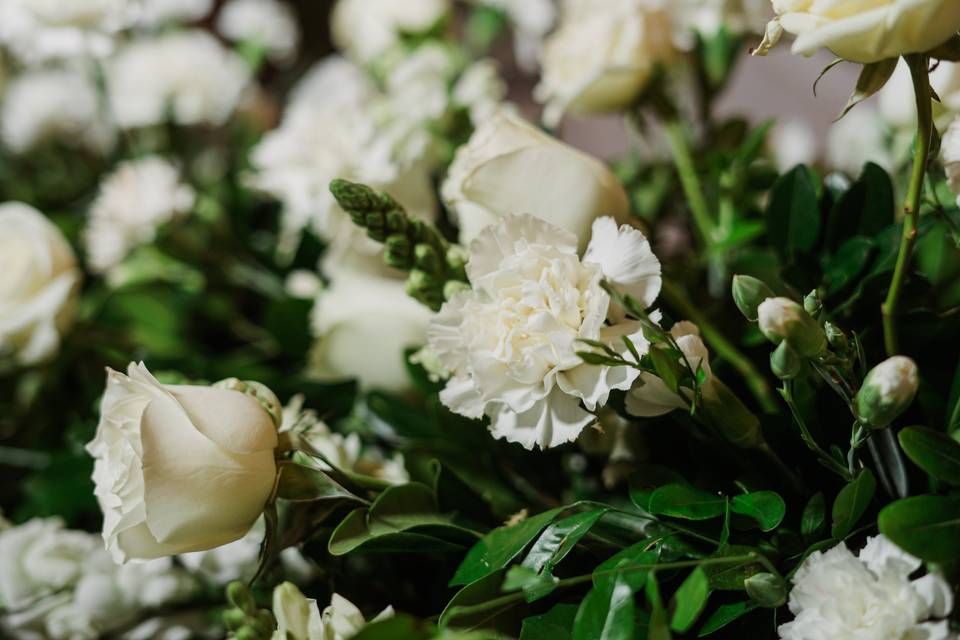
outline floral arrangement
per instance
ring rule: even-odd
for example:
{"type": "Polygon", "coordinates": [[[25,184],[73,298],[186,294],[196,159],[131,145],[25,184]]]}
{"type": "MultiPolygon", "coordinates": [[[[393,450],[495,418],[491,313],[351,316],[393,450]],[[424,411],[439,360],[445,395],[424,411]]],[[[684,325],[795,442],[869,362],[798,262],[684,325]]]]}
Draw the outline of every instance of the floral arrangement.
{"type": "Polygon", "coordinates": [[[952,640],[960,632],[960,268],[960,4],[953,0],[343,0],[323,4],[267,0],[0,0],[0,626],[0,636],[23,640],[235,638],[239,640],[666,640],[672,638],[779,638],[785,640],[952,640]],[[716,103],[737,77],[749,77],[786,38],[797,55],[831,54],[859,74],[824,141],[796,121],[759,123],[722,115],[716,103]],[[626,153],[603,160],[564,139],[565,122],[621,122],[626,153]]]}

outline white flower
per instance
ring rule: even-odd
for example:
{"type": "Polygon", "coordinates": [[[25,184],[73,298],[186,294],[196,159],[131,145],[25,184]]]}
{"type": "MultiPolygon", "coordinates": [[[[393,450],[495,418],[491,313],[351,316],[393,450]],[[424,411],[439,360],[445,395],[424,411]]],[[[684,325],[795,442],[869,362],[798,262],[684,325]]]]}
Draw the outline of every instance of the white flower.
{"type": "Polygon", "coordinates": [[[72,324],[81,274],[72,249],[59,230],[38,211],[23,203],[9,202],[0,204],[0,357],[12,354],[14,360],[22,364],[34,364],[50,356],[58,349],[61,336],[72,324]]]}
{"type": "Polygon", "coordinates": [[[769,0],[671,0],[669,6],[678,32],[676,39],[677,45],[686,50],[694,45],[693,32],[697,32],[707,37],[715,36],[722,28],[733,35],[748,33],[763,33],[767,21],[771,13],[769,0]]]}
{"type": "Polygon", "coordinates": [[[109,54],[112,49],[114,35],[131,23],[136,11],[136,4],[130,0],[4,0],[0,5],[0,44],[6,45],[19,57],[30,64],[55,58],[66,59],[87,55],[100,57],[109,54]]]}
{"type": "Polygon", "coordinates": [[[275,0],[232,0],[226,4],[218,15],[216,24],[217,30],[226,38],[234,42],[248,41],[264,48],[272,61],[283,63],[291,61],[297,52],[300,36],[296,17],[289,4],[275,0]]]}
{"type": "Polygon", "coordinates": [[[778,170],[783,174],[799,164],[811,165],[817,160],[819,143],[816,133],[808,123],[799,119],[791,119],[777,123],[770,132],[769,147],[778,170]]]}
{"type": "MultiPolygon", "coordinates": [[[[273,611],[278,623],[278,628],[273,636],[273,640],[347,640],[360,632],[367,623],[360,610],[347,599],[335,593],[331,596],[331,604],[320,613],[316,600],[307,598],[292,584],[288,582],[279,585],[275,588],[273,596],[273,611]]],[[[376,621],[391,617],[394,613],[392,607],[388,607],[371,621],[376,621]]]]}
{"type": "Polygon", "coordinates": [[[91,269],[96,272],[104,272],[120,263],[130,250],[139,245],[151,243],[155,237],[158,227],[189,210],[194,204],[194,192],[190,187],[180,182],[179,171],[166,159],[156,156],[146,156],[120,165],[101,185],[99,195],[91,206],[89,225],[85,233],[86,246],[91,269]]]}
{"type": "Polygon", "coordinates": [[[816,551],[806,559],[793,578],[794,586],[790,594],[789,607],[795,616],[794,620],[778,627],[781,640],[831,640],[843,638],[863,640],[904,640],[915,638],[927,640],[956,640],[946,620],[931,620],[947,617],[953,606],[951,587],[939,575],[931,574],[913,580],[909,577],[921,567],[921,561],[907,554],[881,535],[869,539],[857,558],[842,543],[825,552],[816,551]]]}
{"type": "Polygon", "coordinates": [[[242,537],[253,526],[271,492],[276,472],[273,452],[277,445],[276,427],[270,414],[251,396],[229,389],[181,385],[161,385],[142,364],[130,364],[127,375],[108,369],[107,387],[101,405],[101,417],[96,436],[86,447],[95,460],[93,476],[97,498],[104,513],[103,537],[116,562],[133,558],[146,559],[217,547],[242,537]]]}
{"type": "Polygon", "coordinates": [[[950,186],[954,193],[958,195],[958,202],[960,202],[960,116],[952,122],[943,136],[941,147],[941,153],[944,166],[950,186]]]}
{"type": "Polygon", "coordinates": [[[250,68],[239,55],[223,46],[210,34],[200,30],[170,32],[150,39],[135,40],[125,46],[106,64],[106,85],[113,118],[120,127],[129,128],[150,126],[165,123],[169,117],[178,125],[200,125],[219,126],[229,118],[250,81],[250,68]]]}
{"type": "Polygon", "coordinates": [[[400,41],[402,36],[421,34],[431,29],[450,12],[450,0],[406,0],[401,3],[394,0],[338,0],[331,15],[331,33],[334,44],[352,58],[361,63],[368,63],[400,41]]]}
{"type": "Polygon", "coordinates": [[[405,364],[404,349],[421,346],[426,340],[426,329],[431,315],[428,309],[408,296],[402,280],[357,272],[342,272],[335,275],[330,287],[319,295],[312,314],[313,333],[317,341],[311,357],[311,373],[325,379],[356,378],[364,388],[377,388],[398,392],[409,390],[411,385],[405,364]]]}
{"type": "MultiPolygon", "coordinates": [[[[654,417],[664,415],[676,409],[688,409],[692,392],[684,389],[685,398],[671,391],[662,379],[650,372],[643,372],[626,398],[626,409],[629,414],[641,417],[654,417]]],[[[709,353],[699,334],[699,329],[692,323],[684,321],[675,324],[670,331],[692,371],[696,372],[701,366],[706,374],[704,386],[709,385],[713,379],[709,361],[709,353]]]]}
{"type": "MultiPolygon", "coordinates": [[[[916,103],[914,99],[905,99],[904,96],[912,96],[914,89],[909,67],[905,61],[901,59],[891,77],[877,94],[877,110],[885,124],[893,128],[906,130],[905,134],[910,136],[910,143],[915,132],[917,121],[916,103]]],[[[960,64],[944,60],[938,62],[936,66],[930,73],[930,85],[940,100],[933,102],[933,113],[939,125],[942,115],[952,113],[960,113],[960,64]]]]}
{"type": "Polygon", "coordinates": [[[153,27],[162,25],[166,23],[188,23],[200,20],[208,15],[213,5],[213,0],[142,0],[137,18],[138,24],[147,27],[153,27]]]}
{"type": "Polygon", "coordinates": [[[822,2],[814,0],[771,0],[777,16],[768,31],[772,36],[764,39],[757,51],[762,56],[779,38],[778,32],[784,30],[797,36],[792,49],[796,54],[811,55],[822,47],[828,48],[837,56],[854,62],[869,63],[899,56],[903,54],[927,51],[943,43],[960,29],[960,4],[952,0],[859,0],[855,3],[832,1],[822,2]]]}
{"type": "Polygon", "coordinates": [[[612,216],[620,221],[628,219],[629,205],[625,192],[617,179],[604,164],[584,153],[553,138],[509,111],[502,110],[478,126],[468,143],[458,150],[441,190],[445,202],[455,213],[460,232],[460,242],[466,244],[476,238],[483,229],[509,214],[529,213],[576,235],[582,249],[594,220],[600,216],[612,216]]]}
{"type": "Polygon", "coordinates": [[[557,126],[564,113],[585,114],[618,110],[629,106],[644,88],[657,63],[669,60],[673,54],[671,18],[665,3],[660,0],[565,0],[559,27],[546,41],[542,57],[543,73],[540,84],[535,89],[535,98],[546,105],[542,120],[549,126],[557,126]]]}
{"type": "Polygon", "coordinates": [[[514,53],[520,67],[525,71],[532,72],[537,68],[544,38],[552,30],[557,18],[556,0],[473,0],[473,2],[495,8],[504,13],[510,22],[514,32],[514,53]]]}
{"type": "Polygon", "coordinates": [[[793,350],[802,357],[812,357],[822,352],[826,347],[826,339],[824,331],[818,322],[797,302],[785,297],[774,297],[765,299],[757,308],[758,322],[760,330],[768,340],[776,344],[786,341],[793,350]]]}
{"type": "Polygon", "coordinates": [[[595,418],[591,412],[605,404],[612,389],[627,390],[640,373],[632,367],[587,366],[576,354],[586,348],[579,340],[601,340],[626,353],[621,336],[628,335],[642,354],[648,346],[636,321],[607,326],[611,299],[601,286],[603,278],[630,289],[644,307],[652,304],[660,289],[659,264],[642,233],[627,226],[618,228],[610,217],[594,221],[593,238],[583,261],[577,254],[577,237],[530,215],[505,217],[501,222],[486,229],[471,243],[467,272],[472,288],[447,301],[428,329],[429,346],[452,376],[439,397],[453,412],[473,418],[489,415],[493,434],[529,448],[549,448],[575,439],[595,418]]]}
{"type": "Polygon", "coordinates": [[[860,104],[829,128],[826,143],[826,163],[832,168],[843,172],[851,176],[858,176],[867,162],[873,162],[890,172],[895,164],[886,140],[885,127],[876,110],[870,105],[860,104]]]}
{"type": "Polygon", "coordinates": [[[471,119],[475,126],[487,120],[496,114],[507,92],[507,85],[500,75],[498,66],[495,60],[489,59],[483,59],[475,62],[465,70],[457,80],[452,93],[452,101],[456,106],[468,109],[471,119]]]}
{"type": "Polygon", "coordinates": [[[53,141],[69,145],[76,145],[101,154],[109,152],[115,141],[114,131],[102,111],[97,87],[88,74],[69,68],[29,70],[11,81],[3,97],[0,118],[0,135],[6,147],[15,153],[23,153],[42,143],[53,141]]]}
{"type": "Polygon", "coordinates": [[[894,356],[885,360],[869,371],[855,399],[858,417],[868,425],[874,428],[881,428],[887,426],[908,408],[912,403],[919,387],[919,372],[916,364],[911,358],[904,356],[894,356]]]}

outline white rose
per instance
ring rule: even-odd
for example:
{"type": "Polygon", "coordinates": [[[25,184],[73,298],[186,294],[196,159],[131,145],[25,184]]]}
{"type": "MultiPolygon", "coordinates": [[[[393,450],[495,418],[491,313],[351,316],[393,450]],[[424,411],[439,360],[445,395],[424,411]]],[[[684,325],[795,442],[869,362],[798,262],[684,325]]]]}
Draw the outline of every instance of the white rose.
{"type": "Polygon", "coordinates": [[[941,145],[941,151],[942,159],[951,189],[954,193],[958,195],[958,202],[960,202],[960,116],[951,123],[943,137],[941,145]]]}
{"type": "Polygon", "coordinates": [[[120,263],[134,247],[152,242],[160,226],[192,208],[195,196],[193,189],[181,182],[178,168],[165,159],[157,156],[148,156],[121,163],[101,184],[99,194],[91,206],[88,225],[84,237],[91,269],[96,272],[104,272],[120,263]]]}
{"type": "Polygon", "coordinates": [[[270,413],[253,397],[234,390],[186,385],[161,385],[142,364],[130,364],[127,375],[108,369],[107,386],[101,405],[101,417],[96,436],[86,447],[95,460],[93,477],[97,497],[104,514],[103,536],[116,562],[133,558],[146,559],[216,547],[238,539],[250,529],[262,511],[272,489],[276,472],[274,453],[277,443],[277,427],[270,413]]]}
{"type": "Polygon", "coordinates": [[[769,145],[772,156],[779,171],[785,173],[796,166],[802,164],[809,165],[814,163],[818,157],[818,148],[819,142],[815,130],[806,121],[798,119],[791,119],[778,122],[770,132],[769,145]]]}
{"type": "Polygon", "coordinates": [[[606,325],[611,312],[610,296],[600,286],[604,277],[624,289],[646,307],[650,307],[660,290],[660,265],[642,234],[631,227],[618,227],[611,217],[595,220],[592,240],[582,261],[577,252],[577,237],[530,215],[510,216],[484,230],[471,244],[467,272],[472,288],[447,301],[429,325],[429,348],[452,376],[439,397],[454,412],[471,418],[490,417],[492,435],[533,448],[548,448],[574,440],[595,418],[591,412],[604,405],[613,389],[627,390],[640,373],[635,368],[585,365],[576,352],[589,349],[579,340],[600,340],[627,354],[621,336],[629,336],[642,354],[648,346],[636,321],[606,325]]]}
{"type": "Polygon", "coordinates": [[[319,295],[312,314],[313,333],[317,340],[311,359],[311,372],[321,378],[330,379],[356,378],[364,388],[377,388],[398,392],[409,390],[410,382],[405,363],[404,349],[421,346],[426,340],[426,328],[431,315],[428,309],[405,294],[404,281],[358,272],[343,272],[336,275],[330,287],[319,295]]]}
{"type": "Polygon", "coordinates": [[[7,88],[3,98],[0,119],[0,135],[5,146],[16,153],[23,153],[42,143],[53,141],[63,144],[81,147],[96,153],[104,154],[110,151],[115,141],[115,132],[102,111],[97,87],[90,75],[73,69],[44,69],[28,71],[16,77],[7,88]]]}
{"type": "Polygon", "coordinates": [[[623,223],[629,217],[629,204],[623,187],[607,167],[596,159],[546,134],[516,115],[502,110],[478,127],[467,144],[459,149],[441,189],[444,200],[455,213],[460,230],[460,242],[467,245],[485,228],[509,214],[528,213],[570,232],[581,239],[580,247],[585,246],[593,220],[601,216],[612,216],[623,223]]]}
{"type": "Polygon", "coordinates": [[[872,162],[891,172],[895,164],[893,154],[888,144],[886,129],[876,109],[869,105],[859,105],[830,127],[827,133],[825,159],[828,166],[851,176],[858,176],[867,162],[872,162]]]}
{"type": "Polygon", "coordinates": [[[825,552],[816,551],[807,558],[793,577],[794,586],[789,597],[789,607],[796,619],[777,628],[781,640],[808,640],[812,638],[923,638],[927,640],[954,640],[957,636],[951,632],[947,620],[933,621],[948,616],[954,606],[951,588],[939,575],[929,574],[914,580],[909,577],[923,564],[881,535],[869,539],[857,558],[842,543],[825,552]]]}
{"type": "Polygon", "coordinates": [[[557,126],[564,113],[586,114],[619,110],[629,106],[643,90],[657,63],[668,60],[673,54],[671,17],[663,0],[566,0],[562,10],[560,26],[545,42],[542,58],[543,73],[540,84],[535,89],[535,98],[545,104],[543,119],[548,126],[557,126]]]}
{"type": "Polygon", "coordinates": [[[708,37],[715,36],[722,28],[734,35],[746,33],[762,33],[771,13],[769,0],[672,0],[669,5],[677,28],[676,42],[679,47],[688,49],[696,43],[692,35],[696,32],[708,37]]]}
{"type": "Polygon", "coordinates": [[[159,26],[169,22],[191,22],[199,20],[208,15],[213,5],[213,0],[141,0],[140,8],[136,18],[139,25],[150,27],[159,26]]]}
{"type": "Polygon", "coordinates": [[[237,53],[225,47],[209,33],[196,29],[170,32],[151,38],[131,41],[106,64],[105,77],[111,113],[116,123],[124,129],[164,124],[169,118],[178,125],[222,125],[233,112],[250,81],[250,67],[237,53]]]}
{"type": "Polygon", "coordinates": [[[217,30],[227,39],[237,42],[245,41],[252,42],[265,49],[269,58],[278,63],[290,62],[297,52],[300,35],[296,17],[290,5],[274,0],[232,0],[223,7],[218,16],[216,23],[217,30]]]}
{"type": "Polygon", "coordinates": [[[4,0],[0,5],[0,43],[5,44],[19,57],[29,63],[33,63],[56,58],[66,59],[83,55],[104,56],[111,51],[114,37],[118,31],[129,25],[136,13],[136,3],[126,0],[4,0]]]}
{"type": "Polygon", "coordinates": [[[871,63],[905,54],[927,51],[943,43],[960,30],[960,4],[954,0],[860,0],[856,2],[808,0],[771,0],[777,16],[773,21],[778,27],[768,28],[768,36],[760,46],[758,53],[762,54],[774,44],[781,29],[797,36],[793,46],[793,53],[811,55],[823,46],[829,49],[837,56],[854,62],[871,63]]]}
{"type": "Polygon", "coordinates": [[[500,74],[498,65],[494,59],[485,58],[475,62],[462,73],[454,85],[451,98],[455,105],[469,110],[471,120],[476,126],[495,115],[507,93],[507,86],[500,74]]]}
{"type": "Polygon", "coordinates": [[[451,11],[450,0],[406,0],[402,3],[395,0],[338,0],[331,15],[331,33],[334,44],[352,58],[361,63],[368,63],[400,41],[403,35],[415,35],[427,32],[451,11]]]}
{"type": "Polygon", "coordinates": [[[52,355],[58,348],[61,336],[74,320],[76,295],[78,291],[81,274],[71,247],[57,228],[38,211],[23,203],[10,202],[0,204],[0,357],[11,354],[19,364],[34,364],[52,355]]]}
{"type": "MultiPolygon", "coordinates": [[[[332,595],[330,605],[320,612],[316,600],[306,598],[295,585],[285,582],[276,587],[273,594],[273,611],[278,623],[278,628],[273,636],[273,640],[346,640],[356,635],[368,624],[362,613],[353,603],[336,593],[332,595]]],[[[372,622],[391,617],[394,613],[392,607],[388,607],[375,617],[372,622]]]]}

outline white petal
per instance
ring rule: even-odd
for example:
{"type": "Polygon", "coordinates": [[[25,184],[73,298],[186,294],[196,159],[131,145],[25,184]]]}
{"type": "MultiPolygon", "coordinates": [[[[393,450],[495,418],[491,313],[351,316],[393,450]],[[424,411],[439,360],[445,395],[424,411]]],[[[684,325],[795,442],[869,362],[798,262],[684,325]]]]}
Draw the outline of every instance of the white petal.
{"type": "Polygon", "coordinates": [[[929,608],[929,616],[937,618],[945,617],[950,614],[953,608],[953,592],[949,584],[940,576],[936,574],[928,574],[912,582],[913,588],[921,597],[929,608]]]}
{"type": "Polygon", "coordinates": [[[655,417],[664,415],[674,410],[687,408],[686,402],[677,394],[673,393],[659,377],[649,373],[642,373],[639,378],[640,383],[629,392],[626,398],[626,409],[629,414],[640,417],[655,417]]]}
{"type": "Polygon", "coordinates": [[[635,298],[646,308],[651,306],[659,294],[662,282],[660,261],[653,252],[647,239],[640,231],[627,225],[618,226],[611,217],[602,217],[593,222],[591,240],[584,257],[584,262],[591,262],[599,265],[605,277],[618,287],[622,292],[635,298]]]}
{"type": "Polygon", "coordinates": [[[505,258],[515,255],[530,245],[544,245],[553,247],[563,253],[577,253],[577,239],[575,235],[529,214],[507,215],[498,224],[487,227],[470,245],[470,258],[467,268],[468,278],[474,285],[487,274],[497,271],[505,258]]]}
{"type": "Polygon", "coordinates": [[[536,403],[531,409],[522,413],[516,413],[506,407],[498,408],[492,414],[491,432],[495,437],[518,443],[528,450],[538,446],[542,449],[554,447],[575,440],[583,429],[594,421],[595,417],[581,408],[577,399],[556,389],[550,395],[536,403]]]}
{"type": "Polygon", "coordinates": [[[903,550],[883,535],[868,538],[867,543],[859,553],[858,558],[867,565],[871,572],[878,576],[887,571],[893,571],[905,578],[918,569],[923,564],[920,560],[903,550]]]}

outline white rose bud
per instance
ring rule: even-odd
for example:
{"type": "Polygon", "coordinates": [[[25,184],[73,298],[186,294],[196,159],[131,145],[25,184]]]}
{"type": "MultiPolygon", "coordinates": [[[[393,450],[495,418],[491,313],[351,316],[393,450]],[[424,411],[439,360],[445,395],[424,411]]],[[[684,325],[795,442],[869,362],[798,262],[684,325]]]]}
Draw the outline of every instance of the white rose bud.
{"type": "Polygon", "coordinates": [[[757,311],[760,330],[770,340],[776,344],[786,341],[795,352],[802,357],[810,357],[820,354],[826,347],[826,336],[821,326],[802,306],[792,300],[783,297],[767,298],[758,306],[757,311]]]}
{"type": "MultiPolygon", "coordinates": [[[[797,36],[793,46],[793,53],[811,55],[823,46],[829,49],[837,56],[853,62],[870,63],[906,54],[927,51],[943,43],[960,29],[960,3],[955,0],[859,0],[855,2],[796,0],[771,0],[777,15],[775,21],[782,29],[797,36]]],[[[777,39],[768,37],[758,52],[764,53],[777,39]]]]}
{"type": "Polygon", "coordinates": [[[597,218],[608,214],[621,222],[627,222],[629,205],[624,189],[608,168],[598,160],[548,135],[516,115],[502,110],[478,127],[467,144],[459,149],[442,186],[442,195],[448,206],[454,210],[460,230],[459,241],[467,245],[486,227],[511,214],[528,213],[574,234],[581,240],[581,251],[590,237],[591,224],[597,218]]]}
{"type": "Polygon", "coordinates": [[[72,249],[59,230],[42,214],[28,205],[17,202],[0,203],[0,360],[11,355],[15,363],[25,365],[34,364],[51,356],[58,348],[61,336],[71,325],[75,315],[75,302],[81,275],[72,249]]]}
{"type": "Polygon", "coordinates": [[[918,369],[913,360],[904,356],[893,356],[873,368],[867,375],[856,397],[856,405],[859,418],[871,427],[880,428],[887,426],[908,408],[913,401],[918,389],[919,381],[918,369]]]}
{"type": "Polygon", "coordinates": [[[142,364],[130,363],[127,375],[109,369],[96,437],[86,447],[95,460],[94,474],[95,492],[104,514],[103,538],[115,560],[146,559],[213,548],[241,538],[254,525],[270,495],[276,474],[274,451],[278,443],[276,422],[256,397],[240,391],[202,386],[160,384],[142,364]]]}
{"type": "Polygon", "coordinates": [[[548,126],[556,126],[565,112],[587,114],[620,110],[632,104],[645,87],[658,62],[669,60],[674,54],[671,16],[663,0],[567,0],[563,6],[560,26],[546,41],[542,54],[543,76],[535,91],[535,99],[546,104],[543,119],[548,126]]]}
{"type": "Polygon", "coordinates": [[[950,125],[943,136],[941,144],[941,153],[942,159],[951,190],[958,195],[958,202],[960,202],[960,117],[957,117],[950,125]]]}

